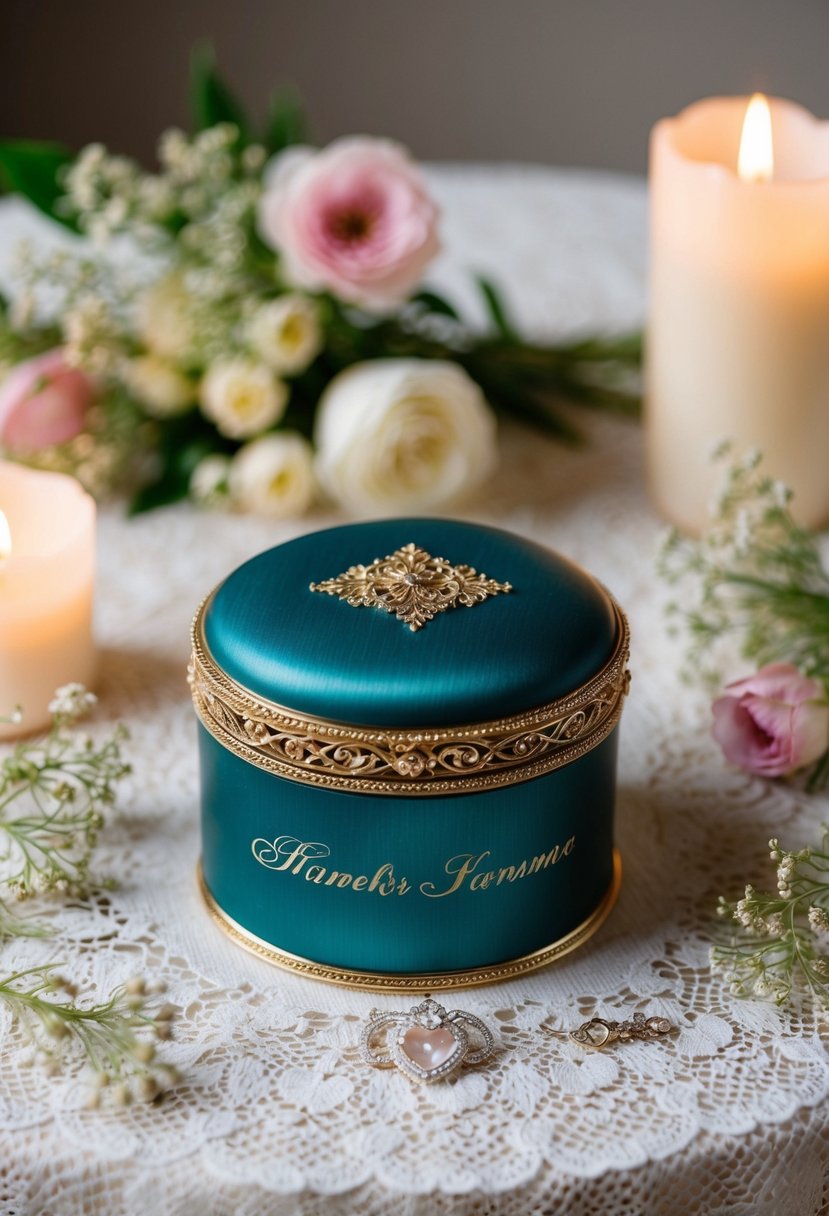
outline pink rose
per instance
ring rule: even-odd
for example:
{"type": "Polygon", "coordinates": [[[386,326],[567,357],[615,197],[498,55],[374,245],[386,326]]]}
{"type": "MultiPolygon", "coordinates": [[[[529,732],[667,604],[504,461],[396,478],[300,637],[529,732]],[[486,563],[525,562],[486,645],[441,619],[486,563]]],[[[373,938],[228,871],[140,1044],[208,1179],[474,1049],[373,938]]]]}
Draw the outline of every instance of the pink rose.
{"type": "Polygon", "coordinates": [[[0,385],[0,446],[10,455],[26,455],[69,441],[84,430],[87,411],[94,394],[92,382],[84,373],[67,365],[62,349],[56,348],[40,356],[18,364],[0,385]]]}
{"type": "Polygon", "coordinates": [[[264,239],[281,254],[285,275],[295,286],[329,290],[339,298],[379,311],[397,306],[407,297],[440,247],[436,232],[438,212],[418,169],[403,148],[389,141],[365,137],[340,138],[319,152],[305,147],[290,148],[275,159],[267,171],[259,211],[259,228],[264,239]]]}
{"type": "Polygon", "coordinates": [[[817,760],[829,745],[829,705],[819,702],[825,695],[821,682],[803,676],[791,664],[775,663],[764,666],[754,675],[728,685],[723,696],[713,702],[712,711],[715,719],[712,733],[730,761],[747,771],[768,777],[776,777],[788,774],[817,760]]]}

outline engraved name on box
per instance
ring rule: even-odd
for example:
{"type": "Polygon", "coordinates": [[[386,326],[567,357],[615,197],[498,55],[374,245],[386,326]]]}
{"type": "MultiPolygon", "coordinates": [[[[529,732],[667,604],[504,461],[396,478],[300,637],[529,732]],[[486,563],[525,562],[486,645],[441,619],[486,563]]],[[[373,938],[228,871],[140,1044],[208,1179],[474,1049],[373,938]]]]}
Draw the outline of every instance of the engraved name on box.
{"type": "Polygon", "coordinates": [[[574,835],[529,859],[497,867],[493,865],[491,851],[456,854],[446,860],[439,881],[424,880],[415,884],[397,871],[392,862],[383,862],[370,874],[357,874],[337,869],[323,862],[331,857],[331,848],[322,842],[304,841],[289,835],[282,835],[271,840],[260,837],[251,841],[251,851],[257,862],[268,870],[284,873],[317,886],[388,896],[393,894],[404,895],[413,891],[430,899],[444,898],[463,890],[484,891],[534,876],[556,865],[573,853],[577,841],[574,835]]]}

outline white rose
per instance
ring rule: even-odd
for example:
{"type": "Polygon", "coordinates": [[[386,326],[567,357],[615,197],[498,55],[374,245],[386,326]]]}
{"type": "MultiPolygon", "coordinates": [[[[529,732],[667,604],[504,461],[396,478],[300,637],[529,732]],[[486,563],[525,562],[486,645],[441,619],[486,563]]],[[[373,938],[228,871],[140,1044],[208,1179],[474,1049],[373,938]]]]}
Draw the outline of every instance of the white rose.
{"type": "Polygon", "coordinates": [[[275,377],[269,368],[242,358],[215,361],[209,368],[201,383],[200,396],[202,411],[216,426],[221,433],[230,438],[242,439],[254,436],[268,429],[281,418],[286,406],[289,394],[287,386],[275,377]]]}
{"type": "Polygon", "coordinates": [[[205,506],[215,505],[224,500],[228,492],[228,483],[231,461],[229,457],[219,454],[211,454],[201,459],[192,472],[189,484],[189,493],[194,500],[205,506]]]}
{"type": "Polygon", "coordinates": [[[132,393],[144,406],[148,413],[155,417],[169,417],[185,410],[195,401],[195,387],[192,381],[165,360],[155,355],[143,355],[129,360],[125,369],[124,378],[132,393]]]}
{"type": "Polygon", "coordinates": [[[187,355],[191,348],[195,337],[193,322],[190,312],[190,297],[184,285],[182,274],[173,272],[164,276],[141,294],[136,305],[136,327],[138,335],[152,352],[167,359],[176,359],[187,355]]]}
{"type": "Polygon", "coordinates": [[[283,432],[264,436],[242,447],[232,459],[228,479],[231,498],[236,505],[247,511],[276,518],[296,517],[305,513],[313,500],[315,486],[311,446],[302,436],[291,432],[283,432]]]}
{"type": "Polygon", "coordinates": [[[286,375],[297,374],[305,370],[318,353],[322,342],[317,305],[309,297],[298,294],[287,294],[261,305],[250,322],[249,337],[253,349],[274,371],[286,375]]]}
{"type": "Polygon", "coordinates": [[[460,366],[450,362],[410,358],[377,360],[355,365],[333,379],[320,400],[315,425],[318,482],[344,509],[359,515],[427,510],[451,503],[478,486],[494,470],[497,460],[495,419],[479,387],[460,366]]]}

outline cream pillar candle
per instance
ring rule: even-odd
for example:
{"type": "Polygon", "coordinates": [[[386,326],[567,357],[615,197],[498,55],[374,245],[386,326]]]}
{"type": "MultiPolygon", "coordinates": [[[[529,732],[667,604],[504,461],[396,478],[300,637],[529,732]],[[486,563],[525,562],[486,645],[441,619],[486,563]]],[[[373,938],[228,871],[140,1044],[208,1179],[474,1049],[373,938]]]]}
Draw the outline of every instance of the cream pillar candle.
{"type": "Polygon", "coordinates": [[[20,723],[0,722],[0,740],[36,731],[49,723],[48,705],[57,687],[76,681],[89,687],[94,678],[95,654],[91,628],[95,550],[95,503],[76,481],[64,475],[31,470],[0,461],[0,719],[8,719],[18,705],[23,711],[20,723]]]}
{"type": "Polygon", "coordinates": [[[700,102],[655,126],[651,139],[651,271],[646,373],[646,420],[649,478],[654,500],[668,518],[692,533],[705,526],[715,480],[709,453],[720,439],[733,438],[737,450],[760,448],[768,471],[795,490],[795,512],[806,525],[817,526],[829,521],[829,293],[829,127],[792,102],[770,99],[773,169],[763,157],[770,151],[761,115],[754,145],[747,129],[739,175],[738,160],[748,98],[716,98],[700,102]]]}

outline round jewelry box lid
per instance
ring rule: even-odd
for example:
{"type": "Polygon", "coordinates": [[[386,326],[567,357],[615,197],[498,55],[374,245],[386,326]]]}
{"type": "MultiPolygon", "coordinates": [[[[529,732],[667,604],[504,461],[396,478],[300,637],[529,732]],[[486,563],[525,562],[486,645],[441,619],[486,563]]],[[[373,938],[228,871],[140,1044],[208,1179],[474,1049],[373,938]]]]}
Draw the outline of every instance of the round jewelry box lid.
{"type": "Polygon", "coordinates": [[[392,520],[346,525],[310,534],[259,554],[232,573],[211,597],[203,613],[203,642],[214,661],[233,681],[265,701],[305,714],[349,724],[385,727],[438,727],[501,718],[566,696],[588,682],[611,658],[618,643],[619,617],[607,592],[584,571],[551,551],[505,531],[462,522],[430,518],[392,520]]]}

